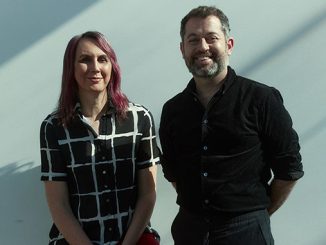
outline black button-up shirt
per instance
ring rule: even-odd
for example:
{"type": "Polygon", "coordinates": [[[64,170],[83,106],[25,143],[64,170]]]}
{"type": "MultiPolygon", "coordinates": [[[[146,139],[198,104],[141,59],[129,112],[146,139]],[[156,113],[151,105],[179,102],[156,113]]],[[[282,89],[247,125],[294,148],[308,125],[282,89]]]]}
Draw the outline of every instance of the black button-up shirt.
{"type": "Polygon", "coordinates": [[[192,79],[185,90],[168,101],[163,107],[160,126],[160,137],[163,153],[161,161],[165,177],[172,182],[176,182],[178,195],[177,202],[180,206],[193,212],[209,211],[230,212],[243,212],[266,208],[269,203],[269,188],[268,183],[273,173],[275,178],[285,180],[296,180],[303,176],[298,136],[292,127],[292,120],[283,105],[282,97],[276,89],[236,75],[232,69],[228,66],[228,74],[221,89],[213,96],[206,109],[202,106],[197,97],[195,81],[192,79]]]}
{"type": "MultiPolygon", "coordinates": [[[[66,181],[69,189],[71,208],[88,236],[94,244],[116,244],[125,233],[130,223],[134,211],[137,198],[137,170],[149,167],[159,163],[159,152],[157,146],[153,118],[149,111],[142,106],[129,103],[127,114],[127,119],[119,121],[115,117],[114,109],[110,108],[107,114],[101,117],[98,136],[77,108],[76,117],[68,127],[61,126],[55,114],[50,115],[42,122],[40,134],[42,181],[66,181]]],[[[55,242],[64,239],[54,224],[50,232],[50,244],[56,244],[55,242]]]]}

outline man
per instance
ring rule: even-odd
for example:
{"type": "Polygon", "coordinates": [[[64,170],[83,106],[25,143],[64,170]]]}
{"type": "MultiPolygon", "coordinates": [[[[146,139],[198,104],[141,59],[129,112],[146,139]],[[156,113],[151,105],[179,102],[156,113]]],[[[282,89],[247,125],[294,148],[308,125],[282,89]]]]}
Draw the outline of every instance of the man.
{"type": "Polygon", "coordinates": [[[208,244],[219,245],[252,245],[275,244],[271,233],[269,216],[283,204],[296,182],[303,174],[298,137],[292,126],[291,118],[283,105],[282,97],[276,89],[237,75],[229,65],[229,60],[235,41],[229,34],[230,29],[228,19],[221,10],[214,7],[201,6],[190,11],[181,22],[181,40],[180,48],[187,67],[193,76],[185,90],[168,101],[163,107],[160,128],[160,137],[163,154],[162,165],[165,178],[172,183],[177,192],[177,202],[180,208],[171,228],[173,238],[176,245],[208,244]]]}

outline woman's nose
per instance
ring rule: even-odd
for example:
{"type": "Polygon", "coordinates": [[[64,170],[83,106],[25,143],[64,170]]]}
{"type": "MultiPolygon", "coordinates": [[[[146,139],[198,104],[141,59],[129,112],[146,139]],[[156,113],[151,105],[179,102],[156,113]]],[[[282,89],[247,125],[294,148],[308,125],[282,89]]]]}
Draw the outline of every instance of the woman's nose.
{"type": "Polygon", "coordinates": [[[92,71],[99,71],[100,69],[99,70],[100,65],[99,67],[99,63],[96,59],[96,61],[91,62],[91,68],[90,66],[91,70],[92,71]]]}

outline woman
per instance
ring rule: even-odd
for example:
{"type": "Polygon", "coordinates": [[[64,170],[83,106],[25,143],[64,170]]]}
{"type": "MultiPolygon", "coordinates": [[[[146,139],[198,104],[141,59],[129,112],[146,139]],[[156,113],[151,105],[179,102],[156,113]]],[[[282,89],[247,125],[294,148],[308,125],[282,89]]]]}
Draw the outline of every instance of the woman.
{"type": "Polygon", "coordinates": [[[42,122],[40,134],[42,175],[41,180],[44,181],[47,201],[54,223],[50,233],[50,244],[74,244],[78,245],[109,244],[115,244],[120,243],[124,245],[135,244],[148,224],[152,213],[156,197],[156,166],[159,162],[158,152],[153,119],[149,111],[140,105],[130,103],[120,89],[120,71],[114,51],[101,33],[97,32],[88,32],[71,38],[66,49],[63,64],[62,87],[57,109],[42,122]]]}

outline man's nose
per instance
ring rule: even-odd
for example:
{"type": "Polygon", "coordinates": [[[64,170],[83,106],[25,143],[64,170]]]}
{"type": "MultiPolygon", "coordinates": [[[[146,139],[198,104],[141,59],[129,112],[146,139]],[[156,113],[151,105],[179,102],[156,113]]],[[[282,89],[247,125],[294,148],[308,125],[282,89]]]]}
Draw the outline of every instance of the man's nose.
{"type": "Polygon", "coordinates": [[[199,44],[199,49],[203,51],[205,51],[209,50],[209,46],[205,38],[201,38],[199,44]]]}

